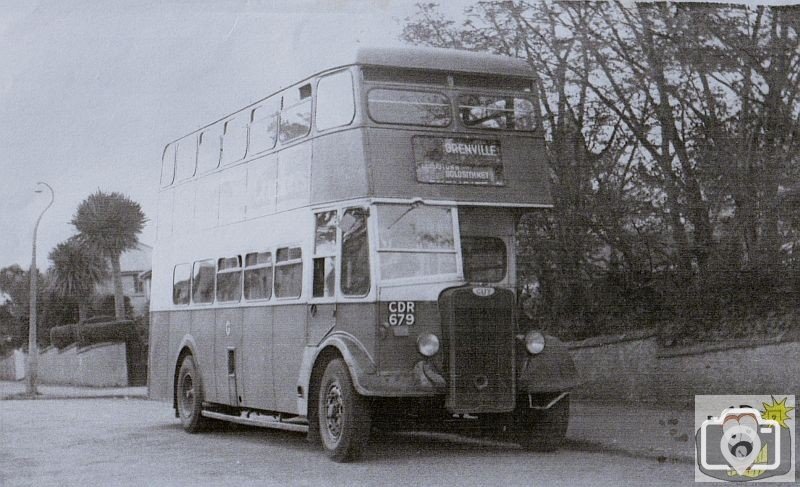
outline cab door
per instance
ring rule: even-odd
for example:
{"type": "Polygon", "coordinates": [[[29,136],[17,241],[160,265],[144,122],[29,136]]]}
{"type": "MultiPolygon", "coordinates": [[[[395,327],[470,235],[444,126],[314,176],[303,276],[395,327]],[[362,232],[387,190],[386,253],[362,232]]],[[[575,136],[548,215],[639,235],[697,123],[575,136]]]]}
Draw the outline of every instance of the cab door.
{"type": "Polygon", "coordinates": [[[336,324],[336,265],[338,249],[337,243],[338,225],[338,215],[337,210],[328,210],[315,213],[314,254],[312,261],[312,294],[308,304],[307,329],[307,344],[315,347],[336,324]]]}

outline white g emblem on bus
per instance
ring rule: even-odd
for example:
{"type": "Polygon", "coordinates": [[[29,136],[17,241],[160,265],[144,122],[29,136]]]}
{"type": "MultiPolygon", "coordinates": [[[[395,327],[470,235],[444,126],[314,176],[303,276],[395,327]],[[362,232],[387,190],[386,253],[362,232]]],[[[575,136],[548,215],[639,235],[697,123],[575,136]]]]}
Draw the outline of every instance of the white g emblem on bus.
{"type": "Polygon", "coordinates": [[[225,332],[226,336],[230,336],[231,330],[231,325],[229,320],[227,320],[225,324],[225,332]]]}

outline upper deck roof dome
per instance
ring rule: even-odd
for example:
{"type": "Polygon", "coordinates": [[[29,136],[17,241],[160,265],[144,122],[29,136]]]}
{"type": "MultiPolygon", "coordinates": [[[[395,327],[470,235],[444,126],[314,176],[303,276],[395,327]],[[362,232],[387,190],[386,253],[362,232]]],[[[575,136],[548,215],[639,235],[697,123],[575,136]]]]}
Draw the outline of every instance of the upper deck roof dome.
{"type": "Polygon", "coordinates": [[[361,47],[356,50],[354,64],[401,67],[428,70],[438,70],[454,72],[487,73],[512,76],[533,77],[534,73],[529,65],[521,59],[484,53],[451,49],[410,47],[404,48],[361,47]]]}

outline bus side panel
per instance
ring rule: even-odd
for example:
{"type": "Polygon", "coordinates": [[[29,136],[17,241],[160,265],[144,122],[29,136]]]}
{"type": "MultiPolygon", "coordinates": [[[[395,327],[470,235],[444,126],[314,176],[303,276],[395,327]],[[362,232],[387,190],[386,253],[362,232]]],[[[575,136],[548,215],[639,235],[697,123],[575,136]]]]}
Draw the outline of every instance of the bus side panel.
{"type": "Polygon", "coordinates": [[[170,394],[174,389],[174,377],[175,367],[180,365],[174,362],[178,358],[179,349],[185,336],[190,333],[189,319],[190,315],[190,311],[186,310],[168,312],[169,326],[169,337],[168,344],[169,348],[168,357],[168,361],[170,361],[169,368],[167,372],[170,383],[170,394]]]}
{"type": "Polygon", "coordinates": [[[169,335],[170,331],[168,310],[160,312],[152,312],[150,320],[149,343],[148,386],[148,394],[151,399],[166,401],[172,401],[172,375],[174,364],[170,364],[174,352],[170,345],[169,335]]]}
{"type": "Polygon", "coordinates": [[[275,393],[277,401],[277,410],[282,412],[297,413],[297,386],[302,357],[302,351],[305,345],[306,337],[306,318],[307,312],[305,304],[279,304],[274,307],[274,320],[272,352],[273,356],[275,393]]]}
{"type": "Polygon", "coordinates": [[[270,410],[276,410],[273,376],[273,362],[271,353],[273,341],[273,314],[274,306],[260,306],[243,308],[243,326],[241,383],[245,392],[243,405],[247,407],[270,410]]]}
{"type": "Polygon", "coordinates": [[[195,358],[200,371],[204,389],[204,398],[206,401],[219,402],[216,392],[217,388],[214,376],[215,369],[214,350],[214,337],[215,315],[214,309],[201,309],[181,314],[188,323],[197,348],[195,358]]]}
{"type": "Polygon", "coordinates": [[[358,303],[338,304],[336,314],[337,330],[345,332],[355,337],[374,360],[377,361],[376,350],[376,321],[377,303],[358,303]]]}
{"type": "MultiPolygon", "coordinates": [[[[414,321],[412,325],[404,325],[393,327],[389,325],[389,306],[392,301],[381,301],[379,305],[379,326],[385,327],[385,337],[379,342],[379,366],[381,373],[408,375],[412,374],[415,364],[423,358],[418,351],[417,340],[419,336],[428,333],[433,333],[442,339],[441,320],[438,302],[422,301],[414,301],[414,321]]],[[[436,360],[438,366],[441,359],[441,354],[437,354],[436,360]]]]}
{"type": "Polygon", "coordinates": [[[364,130],[357,129],[337,132],[328,136],[323,136],[313,139],[313,156],[311,194],[312,203],[326,202],[351,198],[356,195],[366,195],[368,191],[368,183],[365,160],[364,147],[364,130]]]}

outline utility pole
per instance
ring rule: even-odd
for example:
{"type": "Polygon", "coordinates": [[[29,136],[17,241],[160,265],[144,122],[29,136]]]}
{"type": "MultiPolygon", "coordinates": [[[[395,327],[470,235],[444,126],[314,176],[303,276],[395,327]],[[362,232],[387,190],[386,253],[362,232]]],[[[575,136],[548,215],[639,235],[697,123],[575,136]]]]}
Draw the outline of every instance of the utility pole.
{"type": "Polygon", "coordinates": [[[38,217],[35,224],[33,232],[32,255],[30,270],[29,327],[29,341],[26,374],[26,394],[33,398],[37,393],[38,364],[37,321],[37,290],[38,272],[36,264],[36,248],[37,232],[39,224],[44,214],[54,202],[54,192],[51,186],[43,182],[38,182],[35,193],[41,193],[44,191],[37,186],[44,186],[50,191],[50,201],[38,217]]]}

